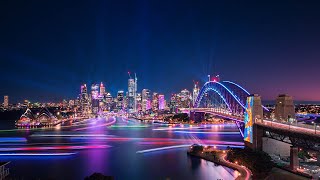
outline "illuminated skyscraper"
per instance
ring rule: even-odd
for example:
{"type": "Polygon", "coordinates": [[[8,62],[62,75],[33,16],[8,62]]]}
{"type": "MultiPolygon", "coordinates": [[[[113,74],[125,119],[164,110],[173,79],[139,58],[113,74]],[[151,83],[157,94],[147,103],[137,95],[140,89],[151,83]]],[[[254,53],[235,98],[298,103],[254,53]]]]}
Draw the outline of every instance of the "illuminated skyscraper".
{"type": "Polygon", "coordinates": [[[158,102],[159,106],[159,110],[161,110],[165,109],[165,102],[166,104],[165,99],[163,94],[159,94],[158,96],[158,100],[159,104],[158,102]]]}
{"type": "Polygon", "coordinates": [[[73,107],[75,105],[75,101],[73,100],[69,100],[69,107],[73,107]]]}
{"type": "Polygon", "coordinates": [[[135,104],[135,80],[131,78],[129,79],[128,80],[128,93],[127,98],[128,102],[127,107],[129,113],[130,113],[134,112],[135,106],[134,108],[135,104]]]}
{"type": "Polygon", "coordinates": [[[108,94],[105,94],[106,110],[110,111],[113,110],[113,98],[110,93],[106,93],[108,94]]]}
{"type": "Polygon", "coordinates": [[[89,111],[89,99],[87,91],[87,87],[85,83],[84,85],[81,85],[81,89],[80,100],[81,105],[82,113],[87,114],[89,111]]]}
{"type": "Polygon", "coordinates": [[[177,94],[172,94],[170,100],[169,104],[170,112],[173,113],[177,111],[177,103],[178,105],[177,101],[178,101],[180,97],[179,98],[177,94]]]}
{"type": "Polygon", "coordinates": [[[190,106],[191,100],[190,92],[186,89],[182,90],[179,94],[180,100],[181,101],[177,103],[179,103],[178,106],[184,108],[188,108],[190,106]]]}
{"type": "Polygon", "coordinates": [[[142,111],[142,98],[141,93],[137,93],[136,100],[136,107],[137,109],[136,110],[137,112],[142,111]]]}
{"type": "Polygon", "coordinates": [[[124,96],[124,91],[118,91],[117,96],[117,105],[116,105],[118,110],[123,110],[124,96]]]}
{"type": "Polygon", "coordinates": [[[199,90],[198,82],[196,83],[194,83],[193,93],[192,100],[192,104],[194,107],[194,105],[199,94],[200,88],[199,90]]]}
{"type": "Polygon", "coordinates": [[[8,108],[9,106],[9,97],[8,96],[4,96],[4,108],[8,108]]]}
{"type": "Polygon", "coordinates": [[[150,90],[146,89],[143,89],[142,92],[142,111],[145,112],[145,111],[150,109],[151,107],[151,99],[150,90]]]}
{"type": "Polygon", "coordinates": [[[129,77],[128,82],[128,89],[127,102],[127,106],[128,112],[133,113],[131,112],[136,112],[137,110],[137,102],[136,98],[137,94],[137,80],[136,73],[134,78],[135,79],[131,78],[130,72],[128,72],[129,77]]]}
{"type": "Polygon", "coordinates": [[[100,96],[104,96],[105,92],[105,88],[102,82],[100,84],[100,96]]]}
{"type": "Polygon", "coordinates": [[[99,99],[94,99],[93,97],[92,102],[92,112],[93,114],[97,114],[99,111],[99,107],[100,103],[99,105],[99,99]]]}
{"type": "Polygon", "coordinates": [[[92,99],[97,99],[99,94],[99,85],[94,83],[91,85],[91,95],[92,99]]]}
{"type": "Polygon", "coordinates": [[[154,92],[152,98],[152,109],[153,111],[157,111],[159,108],[159,97],[158,93],[154,92]]]}

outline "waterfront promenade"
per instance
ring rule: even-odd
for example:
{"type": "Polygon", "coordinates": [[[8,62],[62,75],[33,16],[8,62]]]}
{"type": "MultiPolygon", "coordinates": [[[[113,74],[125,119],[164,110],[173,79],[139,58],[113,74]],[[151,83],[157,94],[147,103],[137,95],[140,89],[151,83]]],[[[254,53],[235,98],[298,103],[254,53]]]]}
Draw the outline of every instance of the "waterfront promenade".
{"type": "Polygon", "coordinates": [[[220,165],[228,167],[237,171],[238,171],[238,175],[236,179],[237,180],[251,180],[252,178],[252,172],[247,168],[241,165],[236,164],[231,162],[226,159],[227,153],[227,151],[225,150],[216,150],[202,151],[196,152],[192,151],[192,145],[188,151],[188,155],[189,155],[201,158],[215,163],[220,165]],[[214,152],[215,154],[216,155],[212,155],[211,152],[214,152]]]}

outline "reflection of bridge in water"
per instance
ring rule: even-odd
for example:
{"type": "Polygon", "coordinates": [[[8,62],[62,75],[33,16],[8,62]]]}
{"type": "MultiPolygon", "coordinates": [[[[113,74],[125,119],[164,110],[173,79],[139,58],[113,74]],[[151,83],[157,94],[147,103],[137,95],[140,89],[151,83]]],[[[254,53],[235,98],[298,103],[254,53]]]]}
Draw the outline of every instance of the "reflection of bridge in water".
{"type": "Polygon", "coordinates": [[[262,105],[260,96],[256,95],[252,95],[245,89],[239,85],[230,81],[224,81],[220,82],[216,81],[209,81],[202,87],[194,104],[193,108],[179,110],[188,110],[190,113],[190,119],[197,120],[197,116],[202,120],[206,113],[229,120],[234,121],[237,125],[244,139],[246,146],[254,149],[263,150],[263,138],[269,138],[288,143],[292,145],[290,152],[293,159],[291,165],[293,169],[297,169],[297,147],[301,147],[306,149],[320,151],[320,132],[317,125],[298,124],[296,119],[290,117],[290,112],[294,112],[294,108],[292,98],[290,103],[289,96],[281,95],[279,97],[282,102],[277,108],[283,118],[270,118],[270,113],[267,108],[262,105]],[[196,116],[199,113],[203,115],[196,116]]]}

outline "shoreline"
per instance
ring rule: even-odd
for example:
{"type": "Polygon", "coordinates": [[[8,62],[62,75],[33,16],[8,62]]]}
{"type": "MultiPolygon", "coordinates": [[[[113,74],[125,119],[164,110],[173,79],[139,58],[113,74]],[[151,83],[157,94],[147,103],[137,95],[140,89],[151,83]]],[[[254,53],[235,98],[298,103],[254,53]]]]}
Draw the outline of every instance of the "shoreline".
{"type": "Polygon", "coordinates": [[[225,158],[227,154],[216,151],[217,153],[217,157],[219,158],[214,158],[212,155],[211,158],[204,154],[204,155],[197,153],[193,153],[188,150],[187,153],[190,157],[191,156],[203,159],[207,161],[213,162],[213,163],[230,168],[239,172],[239,174],[236,180],[251,180],[252,178],[252,174],[250,170],[244,167],[230,162],[225,159],[225,158]],[[226,154],[224,155],[222,154],[226,154]]]}

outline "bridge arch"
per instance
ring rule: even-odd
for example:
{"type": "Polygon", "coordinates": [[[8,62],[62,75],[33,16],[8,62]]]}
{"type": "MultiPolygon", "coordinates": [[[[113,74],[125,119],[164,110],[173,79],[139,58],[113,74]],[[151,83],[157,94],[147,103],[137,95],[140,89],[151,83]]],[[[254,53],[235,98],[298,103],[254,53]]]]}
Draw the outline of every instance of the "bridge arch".
{"type": "Polygon", "coordinates": [[[249,92],[247,91],[239,85],[233,82],[229,81],[224,81],[220,82],[214,81],[209,81],[204,84],[199,93],[194,105],[195,108],[199,108],[200,104],[204,97],[206,93],[212,91],[217,94],[218,94],[222,101],[227,107],[227,109],[230,113],[237,114],[244,114],[246,107],[246,100],[249,95],[249,92]]]}

